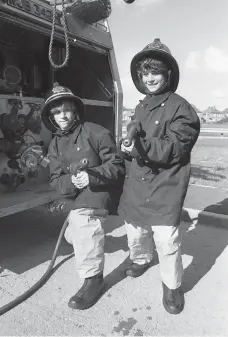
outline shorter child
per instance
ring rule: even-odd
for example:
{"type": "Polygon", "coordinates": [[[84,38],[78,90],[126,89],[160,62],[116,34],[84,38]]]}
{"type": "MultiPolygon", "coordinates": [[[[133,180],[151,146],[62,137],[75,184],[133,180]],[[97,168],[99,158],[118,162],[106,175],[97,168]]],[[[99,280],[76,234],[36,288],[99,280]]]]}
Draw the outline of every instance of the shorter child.
{"type": "Polygon", "coordinates": [[[96,124],[84,121],[84,109],[83,102],[66,87],[55,85],[47,97],[42,112],[42,119],[45,126],[56,133],[49,147],[50,171],[50,184],[64,196],[73,198],[72,209],[68,216],[68,227],[65,234],[66,239],[73,244],[77,270],[81,278],[85,279],[83,286],[70,300],[68,305],[74,309],[85,309],[92,306],[102,294],[104,287],[103,273],[104,265],[104,235],[103,224],[106,219],[114,193],[123,180],[125,172],[123,160],[117,155],[114,141],[109,131],[101,126],[96,124]],[[86,158],[90,161],[88,167],[79,173],[73,174],[69,171],[71,164],[78,164],[82,158],[86,158]]]}

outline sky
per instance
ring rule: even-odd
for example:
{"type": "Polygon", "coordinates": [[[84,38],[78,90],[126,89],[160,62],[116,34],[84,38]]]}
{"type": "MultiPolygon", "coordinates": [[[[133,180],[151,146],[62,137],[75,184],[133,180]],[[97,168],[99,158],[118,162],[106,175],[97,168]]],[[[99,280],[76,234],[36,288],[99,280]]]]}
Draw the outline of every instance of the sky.
{"type": "Polygon", "coordinates": [[[137,0],[132,4],[127,4],[122,0],[111,0],[112,8],[112,13],[109,19],[109,24],[114,46],[122,85],[124,101],[124,105],[129,108],[133,108],[143,96],[136,90],[131,79],[130,70],[130,63],[134,55],[155,39],[153,38],[160,38],[162,43],[166,44],[179,64],[180,72],[180,80],[178,88],[176,92],[200,109],[203,110],[210,106],[216,106],[220,111],[228,107],[228,0],[137,0]]]}

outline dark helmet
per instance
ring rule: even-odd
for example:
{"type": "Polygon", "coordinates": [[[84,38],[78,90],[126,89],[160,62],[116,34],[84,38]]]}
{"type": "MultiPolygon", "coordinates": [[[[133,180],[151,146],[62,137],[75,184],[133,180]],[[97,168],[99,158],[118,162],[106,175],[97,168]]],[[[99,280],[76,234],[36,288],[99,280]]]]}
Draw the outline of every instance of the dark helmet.
{"type": "Polygon", "coordinates": [[[169,89],[174,92],[176,91],[179,81],[179,67],[177,62],[173,56],[172,56],[171,52],[167,46],[161,42],[159,38],[155,38],[153,42],[149,44],[141,51],[134,56],[131,63],[131,75],[134,83],[138,91],[139,91],[144,94],[145,94],[145,89],[137,71],[137,63],[143,58],[147,56],[150,57],[163,61],[164,61],[164,63],[168,65],[169,69],[171,70],[170,79],[170,84],[169,89]]]}
{"type": "Polygon", "coordinates": [[[59,101],[65,99],[73,100],[75,102],[78,112],[79,118],[81,121],[84,117],[84,105],[82,101],[79,97],[75,96],[71,90],[66,87],[62,86],[57,83],[54,83],[53,88],[50,90],[48,92],[45,100],[44,105],[41,111],[41,116],[43,123],[47,129],[48,129],[53,132],[55,132],[57,128],[54,124],[50,117],[50,107],[52,103],[59,100],[59,101]]]}

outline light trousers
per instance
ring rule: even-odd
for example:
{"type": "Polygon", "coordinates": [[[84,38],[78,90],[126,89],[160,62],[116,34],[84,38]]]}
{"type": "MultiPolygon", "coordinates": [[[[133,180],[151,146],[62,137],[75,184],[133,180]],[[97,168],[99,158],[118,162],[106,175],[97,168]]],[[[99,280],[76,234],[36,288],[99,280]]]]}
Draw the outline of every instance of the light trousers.
{"type": "Polygon", "coordinates": [[[155,247],[156,245],[160,266],[161,279],[166,286],[171,289],[176,289],[181,285],[183,274],[183,267],[181,253],[181,240],[178,227],[170,226],[135,225],[125,222],[128,240],[128,244],[130,252],[130,257],[133,262],[141,265],[152,261],[155,247]]]}
{"type": "Polygon", "coordinates": [[[65,237],[69,244],[73,244],[74,249],[75,257],[76,268],[80,278],[88,278],[94,276],[103,271],[104,267],[104,235],[103,224],[107,217],[107,212],[102,209],[99,216],[99,210],[90,209],[86,208],[72,210],[69,214],[67,219],[68,223],[68,226],[65,232],[65,237]]]}

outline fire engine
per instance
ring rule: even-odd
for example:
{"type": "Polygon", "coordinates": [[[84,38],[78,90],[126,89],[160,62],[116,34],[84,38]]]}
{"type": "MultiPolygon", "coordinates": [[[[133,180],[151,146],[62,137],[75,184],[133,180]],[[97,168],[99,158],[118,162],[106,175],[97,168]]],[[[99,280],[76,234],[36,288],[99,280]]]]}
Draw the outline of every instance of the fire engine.
{"type": "MultiPolygon", "coordinates": [[[[82,99],[86,107],[85,112],[87,120],[100,124],[110,130],[117,141],[121,136],[122,114],[122,91],[112,39],[107,20],[111,10],[109,1],[58,0],[0,0],[0,218],[58,200],[61,196],[49,186],[49,176],[48,161],[46,156],[52,135],[44,126],[41,121],[40,112],[47,90],[56,82],[68,87],[78,96],[82,99]],[[102,8],[95,7],[104,4],[102,8]]],[[[132,4],[132,0],[123,0],[132,4]]]]}

